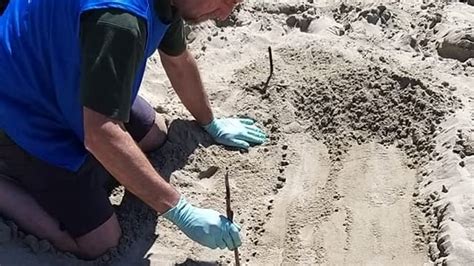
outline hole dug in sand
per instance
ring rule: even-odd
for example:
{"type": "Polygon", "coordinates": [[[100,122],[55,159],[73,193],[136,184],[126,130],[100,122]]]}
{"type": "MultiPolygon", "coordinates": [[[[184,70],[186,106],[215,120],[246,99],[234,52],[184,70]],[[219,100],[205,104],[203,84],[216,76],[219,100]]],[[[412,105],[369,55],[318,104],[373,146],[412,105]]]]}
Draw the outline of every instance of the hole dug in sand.
{"type": "Polygon", "coordinates": [[[310,265],[322,263],[333,265],[362,264],[392,265],[409,264],[420,265],[428,261],[428,244],[432,239],[435,230],[429,223],[431,213],[422,213],[414,204],[420,167],[432,159],[435,146],[433,139],[438,133],[440,123],[460,106],[458,99],[438,81],[425,77],[422,73],[410,74],[395,66],[389,69],[373,63],[364,64],[347,59],[340,52],[316,49],[316,45],[299,48],[282,48],[275,51],[275,80],[264,93],[258,89],[265,76],[265,64],[253,64],[236,73],[236,84],[243,84],[250,99],[242,111],[252,113],[252,109],[257,103],[267,129],[274,134],[268,150],[285,145],[285,160],[291,163],[282,168],[279,163],[277,176],[283,175],[286,181],[283,186],[274,197],[262,225],[257,227],[265,230],[253,230],[249,233],[252,251],[247,246],[243,248],[244,257],[250,256],[250,264],[292,265],[301,264],[310,265]]]}

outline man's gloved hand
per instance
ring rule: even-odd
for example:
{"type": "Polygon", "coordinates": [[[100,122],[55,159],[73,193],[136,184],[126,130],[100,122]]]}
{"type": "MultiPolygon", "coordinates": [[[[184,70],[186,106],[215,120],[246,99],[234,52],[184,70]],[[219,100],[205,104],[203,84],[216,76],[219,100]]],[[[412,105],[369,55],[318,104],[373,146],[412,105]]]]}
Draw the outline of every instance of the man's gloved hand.
{"type": "Polygon", "coordinates": [[[216,142],[229,146],[240,148],[248,149],[250,146],[250,144],[263,144],[266,140],[267,136],[263,131],[254,125],[254,121],[250,119],[232,118],[225,118],[221,119],[213,119],[211,123],[204,126],[204,129],[213,137],[216,142]]]}
{"type": "Polygon", "coordinates": [[[188,203],[182,196],[177,205],[162,215],[180,228],[180,230],[190,238],[200,244],[213,249],[219,248],[223,249],[227,248],[233,250],[241,245],[241,241],[239,232],[240,228],[225,217],[213,210],[197,208],[188,203]]]}

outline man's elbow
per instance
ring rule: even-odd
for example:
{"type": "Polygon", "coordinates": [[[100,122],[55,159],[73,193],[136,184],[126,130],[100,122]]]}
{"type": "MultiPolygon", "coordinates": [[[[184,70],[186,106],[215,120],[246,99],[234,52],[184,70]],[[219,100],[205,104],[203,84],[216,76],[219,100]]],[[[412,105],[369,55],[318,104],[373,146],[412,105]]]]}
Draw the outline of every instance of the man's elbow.
{"type": "Polygon", "coordinates": [[[117,137],[123,129],[122,128],[123,126],[120,122],[114,121],[101,114],[89,109],[85,108],[84,113],[84,144],[86,149],[92,153],[101,147],[105,143],[112,141],[114,137],[117,137]]]}
{"type": "Polygon", "coordinates": [[[97,143],[100,143],[100,141],[96,133],[95,135],[91,130],[85,130],[84,133],[84,145],[86,149],[87,150],[92,153],[96,149],[97,145],[97,143]]]}
{"type": "Polygon", "coordinates": [[[192,63],[194,63],[194,59],[189,51],[186,48],[181,54],[174,56],[169,55],[161,51],[160,52],[160,56],[162,63],[165,67],[178,69],[185,65],[192,63]]]}

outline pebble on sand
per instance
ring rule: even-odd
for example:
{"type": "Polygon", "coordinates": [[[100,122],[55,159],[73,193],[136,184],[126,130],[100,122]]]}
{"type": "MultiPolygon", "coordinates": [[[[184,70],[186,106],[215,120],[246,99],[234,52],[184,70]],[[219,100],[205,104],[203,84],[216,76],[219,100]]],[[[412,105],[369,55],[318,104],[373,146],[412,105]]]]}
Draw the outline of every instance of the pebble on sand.
{"type": "Polygon", "coordinates": [[[437,49],[438,53],[441,57],[448,58],[456,59],[462,62],[464,62],[471,58],[474,58],[474,27],[470,27],[468,28],[459,29],[454,29],[447,32],[438,43],[437,49]]]}

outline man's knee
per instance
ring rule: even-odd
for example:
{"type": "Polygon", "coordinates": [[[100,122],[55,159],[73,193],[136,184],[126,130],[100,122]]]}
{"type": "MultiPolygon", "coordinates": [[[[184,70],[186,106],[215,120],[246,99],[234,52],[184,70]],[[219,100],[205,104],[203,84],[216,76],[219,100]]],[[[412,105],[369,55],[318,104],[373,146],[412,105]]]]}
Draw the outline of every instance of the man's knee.
{"type": "Polygon", "coordinates": [[[115,214],[103,224],[89,233],[76,239],[76,242],[79,248],[79,255],[86,259],[94,259],[102,255],[111,249],[118,246],[122,233],[121,229],[115,214]]]}
{"type": "Polygon", "coordinates": [[[162,115],[156,114],[155,122],[151,129],[139,143],[139,147],[145,152],[149,152],[157,149],[161,147],[165,143],[167,139],[168,129],[166,124],[165,119],[162,115]]]}

